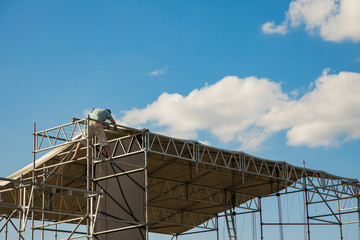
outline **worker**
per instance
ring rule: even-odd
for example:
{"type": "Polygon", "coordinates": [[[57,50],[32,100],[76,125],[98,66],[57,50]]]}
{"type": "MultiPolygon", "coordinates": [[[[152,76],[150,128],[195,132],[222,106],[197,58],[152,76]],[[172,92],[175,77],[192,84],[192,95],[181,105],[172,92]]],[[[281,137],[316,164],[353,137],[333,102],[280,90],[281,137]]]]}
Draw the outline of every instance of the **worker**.
{"type": "MultiPolygon", "coordinates": [[[[108,128],[109,130],[110,126],[108,122],[104,122],[108,120],[113,124],[115,130],[117,130],[116,122],[115,121],[112,117],[111,112],[109,109],[93,109],[89,116],[90,118],[90,122],[88,128],[89,137],[92,138],[95,134],[100,141],[100,145],[105,148],[106,152],[107,153],[109,158],[111,159],[111,153],[108,141],[104,131],[104,127],[108,128]],[[92,120],[96,120],[97,121],[92,121],[92,120]]],[[[86,144],[86,139],[83,138],[83,139],[78,143],[73,156],[72,159],[75,159],[81,146],[87,145],[86,144]]]]}

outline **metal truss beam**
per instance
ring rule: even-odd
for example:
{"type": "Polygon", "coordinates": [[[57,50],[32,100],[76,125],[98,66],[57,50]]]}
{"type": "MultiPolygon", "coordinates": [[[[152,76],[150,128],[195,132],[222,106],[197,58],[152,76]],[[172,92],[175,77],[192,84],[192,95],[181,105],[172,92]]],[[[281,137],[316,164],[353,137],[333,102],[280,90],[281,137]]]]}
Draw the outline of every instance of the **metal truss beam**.
{"type": "Polygon", "coordinates": [[[350,189],[353,193],[358,183],[357,180],[344,178],[340,179],[336,176],[326,174],[322,171],[311,170],[304,168],[299,168],[283,162],[270,161],[268,160],[257,158],[242,152],[233,152],[206,146],[193,141],[188,141],[166,137],[158,134],[150,133],[149,136],[149,145],[147,146],[149,153],[158,154],[162,156],[172,157],[176,159],[181,159],[191,161],[195,163],[198,168],[199,165],[208,166],[236,171],[245,174],[254,174],[258,176],[266,177],[285,182],[285,185],[290,185],[296,183],[301,183],[303,178],[312,178],[317,180],[318,187],[323,188],[329,188],[334,191],[341,191],[334,186],[341,186],[345,188],[347,193],[350,189]]]}
{"type": "Polygon", "coordinates": [[[212,215],[204,214],[193,212],[180,210],[176,209],[166,208],[156,206],[148,206],[149,212],[149,223],[153,224],[157,224],[159,223],[163,224],[167,224],[179,226],[179,225],[187,227],[196,228],[208,229],[215,230],[216,228],[216,224],[215,219],[216,215],[212,215]]]}
{"type": "MultiPolygon", "coordinates": [[[[226,190],[213,187],[208,187],[192,183],[185,183],[177,181],[159,178],[149,176],[149,194],[160,196],[164,196],[172,198],[177,198],[185,200],[194,201],[201,203],[206,203],[211,204],[217,206],[224,206],[225,203],[226,205],[225,196],[231,193],[231,191],[226,191],[226,190]]],[[[251,200],[255,196],[251,195],[232,192],[236,197],[236,202],[238,206],[243,205],[243,209],[244,208],[251,210],[258,209],[251,206],[256,202],[251,200]]],[[[153,198],[148,201],[151,202],[157,198],[153,198]]]]}

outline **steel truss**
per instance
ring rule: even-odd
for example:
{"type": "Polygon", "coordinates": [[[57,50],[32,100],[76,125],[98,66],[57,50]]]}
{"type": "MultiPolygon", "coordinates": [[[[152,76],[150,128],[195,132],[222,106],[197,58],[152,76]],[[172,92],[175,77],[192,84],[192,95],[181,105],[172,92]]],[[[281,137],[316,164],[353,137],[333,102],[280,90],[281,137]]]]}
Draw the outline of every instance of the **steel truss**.
{"type": "Polygon", "coordinates": [[[10,231],[16,232],[17,239],[49,239],[49,233],[53,233],[54,239],[91,239],[100,235],[136,228],[145,228],[145,238],[149,240],[149,232],[165,232],[171,235],[171,239],[177,239],[183,235],[214,231],[219,240],[219,218],[225,218],[230,239],[238,239],[236,232],[235,217],[250,214],[259,215],[260,239],[266,239],[263,228],[271,226],[304,225],[307,231],[307,239],[311,240],[311,227],[318,225],[339,226],[340,239],[343,239],[343,224],[359,224],[360,211],[359,182],[353,179],[343,178],[320,171],[292,166],[286,162],[272,161],[254,157],[243,152],[229,151],[211,147],[196,142],[172,138],[144,130],[134,129],[118,125],[119,133],[109,141],[112,147],[112,156],[106,156],[96,139],[86,138],[90,118],[79,120],[75,119],[70,123],[37,132],[34,125],[33,166],[23,173],[12,178],[0,178],[2,182],[0,190],[1,196],[0,236],[4,239],[14,239],[10,231]],[[119,228],[96,230],[96,224],[99,219],[103,220],[107,218],[98,214],[104,192],[97,190],[95,186],[97,182],[135,173],[144,173],[144,221],[114,220],[126,225],[119,228]],[[280,198],[291,194],[302,194],[306,218],[301,222],[284,222],[279,216],[279,221],[268,222],[264,221],[264,209],[261,203],[267,198],[280,198]],[[95,176],[94,169],[98,164],[110,162],[123,166],[127,169],[109,175],[95,176]],[[71,160],[75,145],[82,137],[87,139],[87,145],[80,150],[85,152],[84,156],[75,160],[71,160]],[[171,167],[186,170],[188,177],[171,177],[164,174],[171,167]],[[144,153],[144,160],[142,164],[123,163],[122,159],[144,153]],[[230,179],[224,184],[206,184],[212,175],[230,179]],[[183,207],[171,206],[163,203],[169,201],[180,201],[183,207]],[[324,210],[321,214],[314,213],[311,207],[321,205],[324,210]],[[171,233],[172,229],[177,227],[196,230],[171,233]],[[347,222],[342,220],[347,215],[355,215],[357,219],[347,222]],[[41,159],[51,159],[42,162],[41,159]],[[216,212],[209,211],[216,208],[216,212]]]}

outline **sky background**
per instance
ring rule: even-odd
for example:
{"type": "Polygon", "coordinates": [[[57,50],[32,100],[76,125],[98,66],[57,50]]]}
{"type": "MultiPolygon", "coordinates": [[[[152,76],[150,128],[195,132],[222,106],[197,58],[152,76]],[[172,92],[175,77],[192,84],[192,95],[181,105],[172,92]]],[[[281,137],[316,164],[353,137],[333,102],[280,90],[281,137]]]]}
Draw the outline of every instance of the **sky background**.
{"type": "Polygon", "coordinates": [[[0,51],[1,113],[0,138],[2,162],[0,176],[5,177],[32,162],[32,134],[35,121],[38,131],[70,122],[72,117],[83,118],[90,108],[110,108],[117,122],[129,126],[142,128],[180,138],[193,139],[217,147],[233,150],[241,150],[261,158],[284,161],[300,167],[304,159],[308,168],[319,169],[339,176],[359,179],[360,117],[360,0],[265,0],[219,1],[210,0],[154,1],[135,0],[107,1],[21,1],[0,0],[0,51]]]}

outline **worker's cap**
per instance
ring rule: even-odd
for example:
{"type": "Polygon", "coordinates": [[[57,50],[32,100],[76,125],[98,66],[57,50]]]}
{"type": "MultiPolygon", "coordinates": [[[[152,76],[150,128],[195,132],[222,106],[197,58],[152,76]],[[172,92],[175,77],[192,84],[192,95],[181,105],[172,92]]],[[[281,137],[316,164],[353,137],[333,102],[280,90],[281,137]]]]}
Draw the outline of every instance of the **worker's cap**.
{"type": "Polygon", "coordinates": [[[105,109],[110,113],[111,115],[111,110],[110,109],[105,109]]]}

